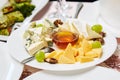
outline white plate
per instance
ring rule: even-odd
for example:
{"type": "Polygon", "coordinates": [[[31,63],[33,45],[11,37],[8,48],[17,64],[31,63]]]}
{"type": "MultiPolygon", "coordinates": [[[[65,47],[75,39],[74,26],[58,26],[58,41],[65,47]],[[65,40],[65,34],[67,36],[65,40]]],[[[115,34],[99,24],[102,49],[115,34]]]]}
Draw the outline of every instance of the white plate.
{"type": "Polygon", "coordinates": [[[43,70],[33,74],[24,79],[25,80],[120,80],[120,72],[114,71],[114,70],[102,67],[95,66],[97,67],[93,67],[86,69],[74,71],[70,71],[60,72],[47,71],[43,70]]]}
{"type": "MultiPolygon", "coordinates": [[[[41,10],[42,10],[49,1],[50,0],[32,0],[31,4],[35,5],[35,9],[32,11],[32,15],[28,16],[30,17],[25,18],[25,20],[21,23],[17,23],[12,27],[15,28],[19,28],[20,26],[19,25],[25,24],[30,22],[35,15],[41,10]]],[[[0,35],[0,40],[7,40],[8,36],[0,35]]],[[[3,0],[0,0],[0,3],[3,3],[1,1],[3,0]]],[[[6,0],[4,2],[5,5],[6,1],[5,3],[6,0]]],[[[1,4],[0,6],[2,6],[1,4]]]]}
{"type": "MultiPolygon", "coordinates": [[[[38,68],[48,70],[55,70],[60,71],[69,70],[73,70],[86,68],[92,66],[93,66],[102,62],[110,57],[114,52],[117,46],[117,42],[115,38],[116,37],[114,37],[110,35],[108,33],[104,39],[105,39],[105,45],[103,47],[103,54],[101,58],[93,61],[91,62],[80,64],[81,63],[77,64],[55,64],[43,63],[39,63],[35,60],[31,61],[32,62],[27,63],[27,65],[38,68]]],[[[30,56],[25,49],[23,41],[23,34],[27,28],[30,24],[26,25],[25,25],[19,29],[13,32],[10,37],[9,37],[7,42],[8,44],[10,54],[17,60],[20,62],[25,59],[29,57],[30,56]]],[[[80,23],[81,23],[81,25],[79,24],[79,26],[75,26],[79,29],[77,30],[82,30],[84,33],[84,31],[86,28],[85,26],[87,25],[82,21],[75,19],[73,20],[76,21],[77,24],[80,23]],[[81,28],[79,27],[81,26],[81,28]]],[[[42,21],[40,20],[36,22],[38,22],[38,23],[42,21]]]]}
{"type": "Polygon", "coordinates": [[[20,77],[23,70],[23,65],[19,63],[12,59],[8,53],[7,52],[7,47],[6,43],[4,43],[0,42],[0,80],[18,80],[20,77]]]}

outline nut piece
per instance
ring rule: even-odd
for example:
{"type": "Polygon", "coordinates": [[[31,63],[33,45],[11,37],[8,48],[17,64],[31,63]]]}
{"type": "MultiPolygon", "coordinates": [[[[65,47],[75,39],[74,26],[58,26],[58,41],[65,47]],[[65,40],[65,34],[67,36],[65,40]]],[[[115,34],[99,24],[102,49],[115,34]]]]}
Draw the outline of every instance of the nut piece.
{"type": "Polygon", "coordinates": [[[59,62],[54,58],[47,58],[43,61],[50,63],[51,64],[55,64],[59,62]]]}
{"type": "Polygon", "coordinates": [[[59,23],[61,25],[64,23],[62,21],[58,19],[59,20],[55,20],[54,23],[57,28],[59,23]]]}
{"type": "Polygon", "coordinates": [[[90,40],[97,41],[99,41],[103,46],[105,43],[105,42],[103,38],[94,38],[90,40]]]}
{"type": "Polygon", "coordinates": [[[105,43],[103,38],[99,38],[95,40],[99,41],[103,46],[104,44],[105,43]]]}
{"type": "Polygon", "coordinates": [[[103,32],[98,33],[103,37],[107,36],[106,35],[106,34],[107,33],[103,32]]]}

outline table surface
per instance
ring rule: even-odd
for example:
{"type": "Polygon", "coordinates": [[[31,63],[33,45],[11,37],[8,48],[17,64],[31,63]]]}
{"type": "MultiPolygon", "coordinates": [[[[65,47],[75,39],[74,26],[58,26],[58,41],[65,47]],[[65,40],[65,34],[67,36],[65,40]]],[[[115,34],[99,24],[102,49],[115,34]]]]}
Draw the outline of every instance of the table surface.
{"type": "MultiPolygon", "coordinates": [[[[115,61],[118,61],[118,59],[119,59],[117,55],[114,55],[112,56],[107,60],[97,66],[102,66],[115,69],[119,71],[120,71],[120,66],[116,64],[115,65],[115,61]],[[112,62],[109,61],[113,60],[112,61],[112,62]]],[[[52,5],[53,7],[53,2],[49,2],[38,14],[34,17],[32,21],[38,20],[43,18],[47,15],[49,15],[47,14],[51,12],[50,9],[52,5]]],[[[40,69],[38,69],[25,65],[24,68],[23,72],[19,80],[22,80],[26,77],[36,72],[40,71],[40,69]]],[[[119,45],[120,43],[120,38],[116,38],[118,43],[119,45]]],[[[77,3],[76,1],[75,5],[77,3]]],[[[73,15],[73,14],[72,13],[72,15],[73,15]]],[[[120,62],[120,59],[119,61],[120,62]]]]}

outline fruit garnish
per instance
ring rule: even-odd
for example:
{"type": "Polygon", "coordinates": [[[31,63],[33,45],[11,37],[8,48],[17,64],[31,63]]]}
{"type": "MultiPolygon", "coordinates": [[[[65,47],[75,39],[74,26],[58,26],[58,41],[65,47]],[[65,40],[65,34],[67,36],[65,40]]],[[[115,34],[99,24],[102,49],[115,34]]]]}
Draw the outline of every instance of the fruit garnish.
{"type": "Polygon", "coordinates": [[[99,41],[94,41],[92,44],[92,48],[101,48],[102,45],[101,44],[99,41]]]}
{"type": "Polygon", "coordinates": [[[44,52],[40,50],[41,51],[38,51],[35,55],[35,59],[39,62],[44,62],[45,57],[45,53],[44,52]]]}
{"type": "Polygon", "coordinates": [[[102,25],[98,24],[96,24],[92,26],[91,29],[96,32],[99,33],[102,31],[102,25]]]}

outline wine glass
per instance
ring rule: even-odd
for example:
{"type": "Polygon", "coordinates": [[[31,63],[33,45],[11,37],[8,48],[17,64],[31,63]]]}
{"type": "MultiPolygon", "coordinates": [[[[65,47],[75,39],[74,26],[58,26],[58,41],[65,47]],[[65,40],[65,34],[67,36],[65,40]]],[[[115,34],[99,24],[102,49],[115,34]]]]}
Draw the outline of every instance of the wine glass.
{"type": "Polygon", "coordinates": [[[62,7],[65,11],[67,9],[71,9],[72,7],[71,5],[70,7],[70,3],[69,5],[66,0],[61,0],[62,4],[62,7]]]}
{"type": "Polygon", "coordinates": [[[71,15],[70,17],[67,13],[66,15],[67,12],[66,11],[68,8],[66,2],[66,0],[57,0],[57,7],[55,8],[57,8],[56,12],[49,14],[49,16],[47,17],[52,18],[58,18],[62,19],[67,18],[71,18],[71,15]]]}

